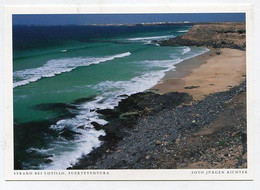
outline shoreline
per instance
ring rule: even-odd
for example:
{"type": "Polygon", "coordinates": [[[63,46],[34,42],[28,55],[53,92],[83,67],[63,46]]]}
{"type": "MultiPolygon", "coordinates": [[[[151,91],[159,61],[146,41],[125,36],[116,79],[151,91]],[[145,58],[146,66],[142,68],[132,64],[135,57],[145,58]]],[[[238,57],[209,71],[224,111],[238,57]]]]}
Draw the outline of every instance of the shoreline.
{"type": "Polygon", "coordinates": [[[199,101],[192,101],[192,97],[185,93],[168,93],[161,95],[150,92],[144,92],[132,95],[125,99],[114,110],[103,110],[101,113],[107,118],[109,118],[109,123],[104,126],[96,125],[94,129],[101,130],[105,130],[106,135],[99,138],[103,143],[101,146],[95,149],[89,154],[79,159],[77,163],[68,169],[175,169],[202,169],[247,168],[246,131],[246,83],[245,81],[227,91],[214,93],[199,101]]]}
{"type": "MultiPolygon", "coordinates": [[[[181,81],[196,76],[202,85],[203,82],[197,73],[206,68],[205,72],[213,73],[217,72],[216,68],[212,69],[212,59],[227,57],[225,52],[238,52],[246,53],[239,50],[221,49],[217,49],[211,48],[210,51],[177,64],[175,70],[168,71],[160,83],[156,85],[151,89],[147,91],[134,94],[121,101],[118,106],[113,109],[100,110],[99,113],[110,122],[106,125],[102,126],[98,124],[94,125],[96,130],[105,130],[106,136],[98,137],[104,143],[99,147],[95,149],[89,154],[79,159],[78,163],[67,169],[166,169],[213,168],[217,169],[224,168],[247,168],[246,149],[246,90],[245,75],[240,73],[236,84],[230,86],[225,80],[223,88],[221,77],[213,78],[220,81],[216,87],[200,94],[200,96],[194,96],[193,91],[201,88],[186,88],[185,82],[177,84],[178,89],[171,82],[181,81]],[[162,91],[165,87],[167,91],[162,91]],[[167,84],[170,80],[170,86],[167,84]],[[225,117],[229,114],[229,118],[225,117]]],[[[230,60],[237,56],[235,55],[223,60],[230,60]]],[[[227,69],[224,73],[231,71],[227,69]]],[[[220,68],[219,72],[223,72],[220,68]]]]}
{"type": "Polygon", "coordinates": [[[226,91],[230,88],[237,85],[245,78],[246,74],[246,66],[245,51],[238,50],[226,48],[217,49],[213,48],[210,48],[210,51],[198,56],[183,61],[176,65],[176,69],[166,72],[161,82],[160,82],[150,89],[157,93],[162,94],[170,92],[181,92],[190,94],[195,100],[200,100],[207,95],[218,92],[226,91]]]}
{"type": "MultiPolygon", "coordinates": [[[[193,69],[199,68],[201,65],[205,64],[209,56],[214,56],[215,53],[218,52],[218,49],[213,48],[209,48],[209,51],[191,58],[184,60],[179,63],[175,65],[174,64],[175,68],[169,71],[165,72],[165,74],[163,78],[149,90],[156,93],[162,94],[165,92],[161,91],[161,85],[162,87],[164,83],[170,80],[175,80],[174,82],[177,84],[181,82],[178,80],[187,76],[191,73],[193,69]]],[[[184,85],[183,82],[182,85],[184,85]]]]}
{"type": "Polygon", "coordinates": [[[109,123],[103,126],[97,124],[94,128],[98,130],[105,129],[106,135],[99,138],[104,143],[99,148],[95,149],[88,155],[84,156],[73,166],[67,169],[206,169],[247,168],[247,139],[246,94],[246,85],[245,32],[243,24],[228,23],[230,24],[214,24],[194,25],[185,35],[159,42],[160,45],[171,45],[200,46],[209,47],[211,51],[183,61],[175,66],[173,70],[167,72],[160,82],[147,91],[131,95],[122,101],[113,109],[100,110],[99,112],[109,123]]]}
{"type": "MultiPolygon", "coordinates": [[[[90,153],[78,159],[69,169],[157,169],[200,168],[204,169],[213,168],[247,168],[246,129],[246,75],[245,71],[246,65],[245,55],[243,39],[238,42],[234,43],[228,39],[218,38],[216,42],[218,46],[206,44],[215,44],[214,40],[205,42],[203,38],[188,38],[192,35],[191,31],[199,31],[199,26],[205,29],[204,25],[196,25],[185,34],[168,40],[166,45],[173,45],[177,42],[188,43],[184,46],[200,46],[209,48],[208,52],[192,57],[174,65],[174,69],[167,71],[162,79],[153,87],[142,92],[136,93],[129,96],[124,94],[116,96],[124,98],[112,109],[100,109],[96,107],[91,111],[96,111],[100,119],[107,120],[107,124],[102,125],[95,121],[90,123],[101,136],[96,136],[102,143],[99,147],[92,149],[90,153]]],[[[75,100],[72,104],[54,103],[37,105],[34,109],[45,110],[57,109],[63,118],[74,116],[78,101],[87,102],[94,97],[75,100]]],[[[77,129],[86,130],[85,125],[73,126],[78,127],[75,131],[65,127],[61,131],[51,132],[48,123],[41,123],[40,127],[54,138],[62,138],[72,142],[82,135],[77,129]]],[[[49,164],[53,161],[52,154],[48,155],[38,154],[37,150],[32,149],[25,152],[16,153],[15,158],[16,168],[24,167],[19,160],[19,156],[26,158],[32,156],[49,164]]],[[[214,24],[214,33],[219,33],[223,36],[245,36],[243,29],[235,30],[227,28],[223,31],[215,31],[216,28],[214,24]]],[[[24,150],[29,144],[16,146],[24,150]]],[[[33,128],[38,123],[30,123],[29,127],[33,128]]],[[[163,41],[157,42],[162,46],[163,41]]],[[[37,134],[34,138],[42,135],[37,134]]],[[[14,133],[19,134],[19,130],[14,133]]]]}
{"type": "Polygon", "coordinates": [[[110,122],[104,126],[95,126],[99,129],[104,129],[107,135],[99,138],[104,142],[102,146],[94,150],[88,155],[79,159],[78,163],[69,169],[188,169],[200,169],[247,168],[247,128],[246,105],[246,68],[245,49],[246,45],[245,38],[245,24],[228,23],[230,24],[222,24],[194,25],[187,33],[182,36],[158,42],[161,45],[173,46],[177,45],[210,47],[210,51],[206,53],[184,61],[176,65],[174,70],[167,72],[161,81],[148,91],[132,95],[121,101],[118,106],[111,110],[107,109],[99,112],[110,122]]]}

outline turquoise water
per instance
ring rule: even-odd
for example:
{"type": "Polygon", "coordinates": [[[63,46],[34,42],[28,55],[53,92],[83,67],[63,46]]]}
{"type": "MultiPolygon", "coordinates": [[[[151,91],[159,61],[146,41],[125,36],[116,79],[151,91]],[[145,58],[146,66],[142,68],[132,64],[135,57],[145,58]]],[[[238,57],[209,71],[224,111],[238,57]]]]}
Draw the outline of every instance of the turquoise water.
{"type": "MultiPolygon", "coordinates": [[[[148,29],[139,29],[129,32],[126,27],[121,33],[116,32],[104,37],[103,32],[109,31],[109,27],[102,29],[102,37],[97,33],[94,37],[84,40],[75,38],[61,39],[51,45],[27,47],[20,47],[14,50],[13,74],[14,112],[14,121],[17,125],[17,132],[15,144],[21,144],[26,135],[20,131],[27,130],[26,134],[30,133],[29,124],[33,129],[35,135],[42,134],[37,140],[42,142],[30,142],[15,147],[16,162],[19,158],[19,167],[23,169],[65,169],[78,160],[81,156],[89,153],[92,149],[101,145],[98,136],[105,135],[104,131],[96,131],[90,123],[94,121],[103,124],[107,123],[94,110],[115,107],[122,98],[123,93],[129,95],[149,89],[161,80],[167,70],[174,69],[174,65],[184,60],[207,51],[205,48],[179,46],[169,47],[162,47],[152,40],[161,40],[184,34],[191,26],[171,26],[163,28],[153,28],[152,32],[148,29]],[[77,108],[72,110],[72,116],[63,118],[64,113],[55,109],[41,110],[38,106],[55,103],[73,104],[77,108]],[[64,139],[59,135],[65,128],[82,134],[72,140],[64,139]],[[46,122],[50,123],[43,132],[35,123],[46,122]],[[89,101],[75,103],[78,99],[92,97],[89,101]],[[51,156],[43,156],[40,160],[38,154],[51,156]],[[77,128],[84,125],[85,129],[77,128]],[[54,133],[58,135],[50,135],[54,133]]],[[[84,33],[79,35],[84,38],[84,33]]]]}

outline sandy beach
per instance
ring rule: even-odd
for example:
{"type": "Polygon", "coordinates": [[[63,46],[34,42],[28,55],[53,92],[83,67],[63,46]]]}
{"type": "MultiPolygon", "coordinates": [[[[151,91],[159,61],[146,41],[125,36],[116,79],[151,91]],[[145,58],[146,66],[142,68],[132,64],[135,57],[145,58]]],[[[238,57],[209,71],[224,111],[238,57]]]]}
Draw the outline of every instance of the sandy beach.
{"type": "Polygon", "coordinates": [[[246,73],[246,52],[241,50],[224,48],[218,49],[211,48],[210,51],[202,55],[184,61],[176,66],[174,70],[167,72],[161,83],[160,83],[151,88],[161,94],[171,92],[182,92],[190,94],[195,100],[199,100],[209,94],[219,92],[226,91],[230,88],[237,85],[245,79],[246,73]]]}

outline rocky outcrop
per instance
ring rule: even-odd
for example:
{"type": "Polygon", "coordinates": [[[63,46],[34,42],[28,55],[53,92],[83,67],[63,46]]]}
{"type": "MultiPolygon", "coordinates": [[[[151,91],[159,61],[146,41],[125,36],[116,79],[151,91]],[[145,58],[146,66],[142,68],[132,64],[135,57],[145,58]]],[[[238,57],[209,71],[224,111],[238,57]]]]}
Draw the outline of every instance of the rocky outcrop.
{"type": "Polygon", "coordinates": [[[204,46],[216,48],[231,48],[236,49],[245,50],[246,46],[246,33],[245,24],[243,23],[214,23],[212,24],[197,24],[192,27],[186,34],[182,36],[178,36],[175,38],[162,41],[158,42],[161,46],[175,45],[196,46],[204,46]]]}

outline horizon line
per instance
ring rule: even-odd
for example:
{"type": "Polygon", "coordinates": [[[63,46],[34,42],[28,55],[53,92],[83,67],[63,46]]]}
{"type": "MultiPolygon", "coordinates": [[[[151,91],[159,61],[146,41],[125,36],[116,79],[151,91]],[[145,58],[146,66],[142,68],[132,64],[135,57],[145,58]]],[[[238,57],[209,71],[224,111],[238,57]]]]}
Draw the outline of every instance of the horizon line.
{"type": "Polygon", "coordinates": [[[96,24],[55,24],[57,25],[52,24],[46,25],[48,24],[13,24],[13,26],[127,26],[144,25],[167,25],[173,24],[171,25],[178,24],[194,24],[201,23],[205,24],[216,23],[245,23],[245,21],[210,21],[182,21],[180,22],[149,22],[143,23],[145,22],[135,23],[114,23],[96,24]]]}

